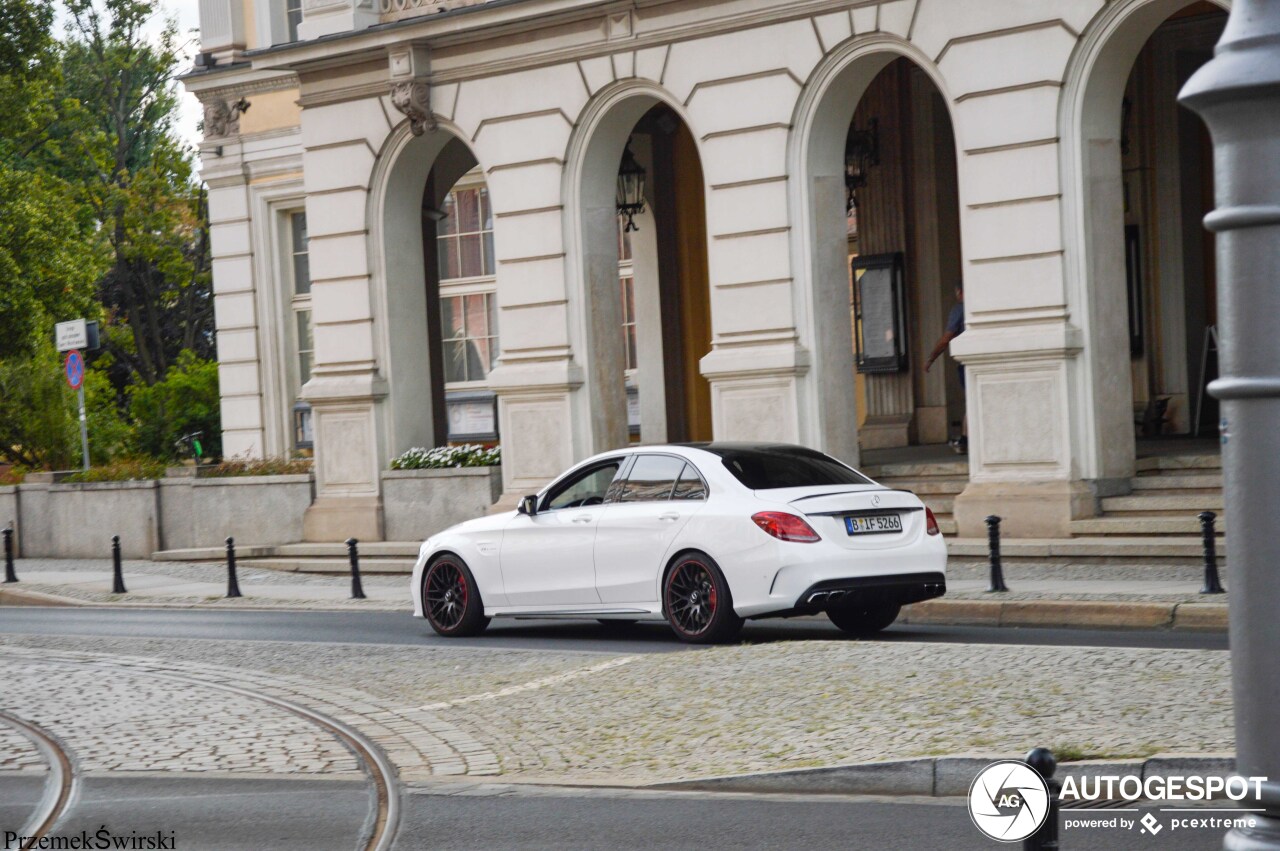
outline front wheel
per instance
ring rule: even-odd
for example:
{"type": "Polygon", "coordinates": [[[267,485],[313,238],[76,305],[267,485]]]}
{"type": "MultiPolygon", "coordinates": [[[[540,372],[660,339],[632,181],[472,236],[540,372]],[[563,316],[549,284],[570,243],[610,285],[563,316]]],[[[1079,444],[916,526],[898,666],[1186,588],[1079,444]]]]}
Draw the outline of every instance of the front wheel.
{"type": "Polygon", "coordinates": [[[899,615],[900,605],[874,606],[863,606],[853,605],[832,608],[827,611],[828,618],[842,631],[856,636],[865,637],[875,635],[893,623],[899,615]]]}
{"type": "Polygon", "coordinates": [[[708,644],[729,641],[739,633],[744,622],[734,611],[731,593],[723,574],[714,560],[702,553],[691,553],[682,557],[671,567],[664,584],[663,604],[669,624],[679,638],[689,643],[708,644]]]}
{"type": "Polygon", "coordinates": [[[435,560],[429,567],[423,580],[423,611],[433,630],[440,635],[450,637],[470,636],[478,634],[486,628],[490,621],[484,614],[483,602],[473,575],[463,560],[447,554],[435,560]]]}

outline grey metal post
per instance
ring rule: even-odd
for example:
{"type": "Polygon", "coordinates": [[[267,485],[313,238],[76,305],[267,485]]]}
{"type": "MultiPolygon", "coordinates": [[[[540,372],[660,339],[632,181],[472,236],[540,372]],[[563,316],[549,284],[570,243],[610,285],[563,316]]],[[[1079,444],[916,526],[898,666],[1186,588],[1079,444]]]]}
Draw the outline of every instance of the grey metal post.
{"type": "Polygon", "coordinates": [[[1213,139],[1216,209],[1205,218],[1206,227],[1217,233],[1218,305],[1221,376],[1208,389],[1222,404],[1221,432],[1227,529],[1230,546],[1230,626],[1238,774],[1269,778],[1262,784],[1255,827],[1232,829],[1223,843],[1228,851],[1280,850],[1280,736],[1275,735],[1280,682],[1280,539],[1274,534],[1273,507],[1280,502],[1280,335],[1276,335],[1275,318],[1280,315],[1280,3],[1273,0],[1235,0],[1214,58],[1193,75],[1180,93],[1180,101],[1204,118],[1213,139]]]}
{"type": "Polygon", "coordinates": [[[128,593],[123,580],[122,569],[122,557],[121,552],[120,539],[118,535],[112,535],[112,546],[113,578],[113,584],[112,593],[117,594],[128,593]]]}
{"type": "Polygon", "coordinates": [[[90,462],[84,387],[82,383],[78,391],[79,420],[82,448],[83,470],[88,471],[90,467],[90,462]]]}
{"type": "Polygon", "coordinates": [[[10,526],[3,530],[4,565],[5,575],[4,583],[14,583],[18,582],[14,566],[14,556],[13,537],[14,531],[10,526]]]}
{"type": "Polygon", "coordinates": [[[230,536],[226,538],[226,555],[228,574],[228,588],[226,598],[237,598],[242,597],[238,582],[234,538],[230,536]]]}
{"type": "Polygon", "coordinates": [[[1206,594],[1220,594],[1226,592],[1221,584],[1217,567],[1215,522],[1216,514],[1211,511],[1204,511],[1197,515],[1202,527],[1202,536],[1204,559],[1204,585],[1199,593],[1206,594]]]}
{"type": "Polygon", "coordinates": [[[362,587],[361,577],[359,571],[358,540],[353,537],[346,540],[346,545],[348,549],[349,561],[351,570],[352,584],[352,599],[365,599],[366,597],[362,587]]]}
{"type": "Polygon", "coordinates": [[[1060,803],[1061,783],[1054,778],[1057,765],[1056,757],[1049,749],[1038,747],[1028,752],[1023,761],[1041,775],[1045,781],[1049,793],[1048,811],[1044,822],[1038,830],[1023,842],[1023,851],[1055,851],[1060,848],[1059,841],[1060,803]]]}
{"type": "Polygon", "coordinates": [[[1002,518],[995,515],[991,515],[984,519],[988,529],[990,578],[989,593],[1000,592],[1009,592],[1003,577],[1000,547],[1000,533],[999,529],[1002,518]]]}

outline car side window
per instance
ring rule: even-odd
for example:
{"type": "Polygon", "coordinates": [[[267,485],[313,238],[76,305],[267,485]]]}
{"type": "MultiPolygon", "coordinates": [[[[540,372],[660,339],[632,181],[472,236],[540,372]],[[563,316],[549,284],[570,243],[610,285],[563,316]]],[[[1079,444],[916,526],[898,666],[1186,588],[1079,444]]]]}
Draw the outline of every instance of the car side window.
{"type": "Polygon", "coordinates": [[[556,510],[564,508],[583,507],[603,504],[609,488],[620,466],[620,460],[600,466],[594,467],[563,483],[551,491],[545,499],[543,510],[556,510]]]}
{"type": "Polygon", "coordinates": [[[705,484],[698,473],[691,464],[686,463],[677,481],[671,499],[676,500],[704,500],[707,496],[707,489],[705,484]]]}
{"type": "Polygon", "coordinates": [[[620,490],[617,501],[622,503],[631,502],[665,501],[670,498],[685,463],[682,459],[664,455],[641,455],[636,458],[620,490]]]}

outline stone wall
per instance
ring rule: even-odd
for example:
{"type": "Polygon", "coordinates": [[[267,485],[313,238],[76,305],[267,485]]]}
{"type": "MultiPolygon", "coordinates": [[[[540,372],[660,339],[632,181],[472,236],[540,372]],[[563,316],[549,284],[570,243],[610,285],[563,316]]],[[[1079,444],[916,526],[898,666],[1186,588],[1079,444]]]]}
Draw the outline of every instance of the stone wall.
{"type": "Polygon", "coordinates": [[[418,470],[390,470],[382,472],[385,532],[387,541],[415,541],[422,540],[456,523],[486,515],[503,490],[501,467],[418,470]]]}
{"type": "Polygon", "coordinates": [[[148,558],[160,545],[159,483],[155,481],[87,483],[27,483],[17,487],[17,526],[19,530],[20,554],[25,557],[111,558],[111,536],[119,534],[123,556],[127,558],[148,558]]]}
{"type": "Polygon", "coordinates": [[[163,549],[178,549],[221,546],[230,535],[245,544],[274,545],[298,542],[303,538],[303,517],[313,498],[313,481],[310,474],[214,478],[165,479],[161,483],[161,509],[163,549]]]}

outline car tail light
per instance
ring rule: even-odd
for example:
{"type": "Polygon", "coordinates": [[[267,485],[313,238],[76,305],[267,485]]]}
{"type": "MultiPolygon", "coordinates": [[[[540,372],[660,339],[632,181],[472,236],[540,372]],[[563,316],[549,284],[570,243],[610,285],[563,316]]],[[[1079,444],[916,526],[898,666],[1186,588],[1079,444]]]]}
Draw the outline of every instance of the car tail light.
{"type": "Polygon", "coordinates": [[[928,535],[937,535],[941,533],[935,516],[931,509],[926,506],[926,530],[928,535]]]}
{"type": "Polygon", "coordinates": [[[814,529],[801,517],[786,512],[770,511],[755,513],[751,519],[763,530],[770,535],[783,541],[796,542],[817,542],[821,539],[814,529]]]}

